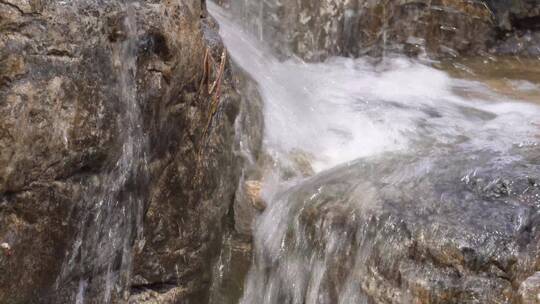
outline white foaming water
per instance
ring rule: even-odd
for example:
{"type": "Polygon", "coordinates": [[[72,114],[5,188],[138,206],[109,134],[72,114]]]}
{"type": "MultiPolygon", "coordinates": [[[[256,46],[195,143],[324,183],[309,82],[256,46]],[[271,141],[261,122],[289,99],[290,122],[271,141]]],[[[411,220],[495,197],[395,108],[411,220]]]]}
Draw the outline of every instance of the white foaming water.
{"type": "Polygon", "coordinates": [[[221,25],[220,33],[234,61],[257,81],[265,104],[265,145],[267,150],[279,159],[297,151],[307,153],[312,159],[314,171],[318,172],[355,159],[388,151],[412,150],[437,144],[449,144],[461,142],[467,137],[467,144],[504,150],[515,144],[534,140],[536,128],[531,128],[531,124],[540,123],[540,111],[537,106],[508,100],[491,92],[481,83],[450,78],[446,73],[419,62],[404,58],[389,58],[378,64],[373,64],[370,59],[333,58],[323,63],[309,64],[296,60],[280,62],[254,38],[233,22],[222,9],[211,3],[208,8],[221,25]],[[480,96],[485,96],[484,100],[466,97],[458,92],[473,92],[480,96]]]}

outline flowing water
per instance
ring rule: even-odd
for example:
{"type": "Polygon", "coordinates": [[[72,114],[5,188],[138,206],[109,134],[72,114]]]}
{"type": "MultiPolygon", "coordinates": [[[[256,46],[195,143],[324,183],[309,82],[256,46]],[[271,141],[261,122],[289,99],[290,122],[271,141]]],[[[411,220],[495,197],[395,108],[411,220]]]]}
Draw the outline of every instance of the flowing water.
{"type": "MultiPolygon", "coordinates": [[[[250,74],[259,84],[265,103],[265,147],[279,158],[298,150],[310,155],[316,172],[359,158],[387,151],[406,150],[439,143],[450,143],[461,140],[462,136],[471,137],[470,145],[489,146],[495,149],[504,149],[519,140],[526,141],[534,132],[533,124],[538,122],[538,107],[502,96],[482,82],[453,78],[447,73],[420,62],[401,57],[390,58],[377,64],[369,58],[354,59],[334,58],[318,64],[308,64],[293,60],[279,62],[261,43],[228,18],[223,11],[211,4],[210,10],[220,23],[222,36],[236,63],[250,74]],[[513,125],[513,132],[501,132],[500,127],[506,124],[513,125]],[[475,98],[463,95],[475,93],[475,98]],[[495,136],[499,137],[497,141],[490,140],[495,136]]],[[[540,92],[539,86],[524,80],[523,91],[540,92]]]]}
{"type": "MultiPolygon", "coordinates": [[[[345,283],[332,282],[333,267],[352,267],[360,270],[377,242],[398,243],[399,236],[388,233],[369,236],[369,227],[357,222],[366,209],[375,208],[376,198],[396,196],[387,187],[373,186],[384,180],[390,185],[422,180],[429,171],[434,183],[447,181],[444,173],[437,173],[435,164],[445,162],[451,176],[469,168],[472,176],[476,176],[475,165],[490,166],[483,160],[496,155],[498,164],[507,165],[519,158],[519,149],[535,150],[540,141],[540,106],[535,103],[540,95],[540,82],[537,74],[503,72],[506,78],[496,76],[487,66],[509,67],[506,60],[484,59],[468,62],[433,62],[388,55],[382,61],[371,58],[332,58],[322,63],[308,64],[296,59],[280,61],[256,38],[219,7],[210,3],[208,8],[220,25],[220,33],[234,61],[257,82],[263,99],[265,124],[264,149],[275,162],[264,178],[263,195],[269,206],[258,220],[254,232],[254,260],[246,280],[240,303],[276,304],[280,303],[363,303],[369,300],[352,281],[362,281],[363,271],[344,271],[345,283]],[[320,222],[319,226],[306,224],[306,210],[316,209],[337,197],[347,201],[340,208],[346,209],[345,226],[357,226],[353,237],[348,230],[320,222]],[[296,177],[282,173],[285,168],[298,168],[299,154],[303,160],[300,167],[307,167],[315,176],[310,178],[296,177]],[[374,160],[380,165],[367,171],[361,160],[374,160]],[[347,196],[362,193],[360,203],[346,200],[347,196]],[[355,185],[340,188],[342,183],[355,185]]],[[[492,206],[460,206],[461,214],[448,213],[448,222],[458,224],[466,214],[489,210],[492,206]]],[[[404,186],[398,189],[403,197],[415,191],[426,190],[421,184],[409,189],[404,186]]],[[[417,200],[419,205],[428,208],[434,194],[427,193],[417,200]]],[[[483,225],[487,232],[507,229],[495,221],[483,225]]],[[[507,211],[510,217],[525,211],[517,207],[507,211]]],[[[399,298],[401,302],[407,303],[407,292],[403,291],[399,298]]],[[[389,260],[393,253],[381,253],[389,260]]],[[[469,183],[468,174],[462,181],[469,183]]],[[[306,176],[300,173],[293,176],[306,176]]]]}
{"type": "Polygon", "coordinates": [[[87,193],[79,203],[79,211],[76,216],[78,223],[78,233],[74,243],[64,262],[61,274],[57,281],[57,287],[68,290],[66,297],[78,304],[82,304],[86,302],[109,303],[117,298],[125,297],[124,293],[130,279],[133,242],[142,232],[142,217],[144,213],[144,185],[147,181],[146,169],[147,140],[142,128],[142,119],[140,106],[138,102],[136,85],[138,37],[137,33],[136,16],[137,2],[127,1],[117,3],[121,8],[125,39],[113,45],[113,64],[116,74],[119,106],[120,112],[116,122],[119,128],[117,137],[123,140],[116,163],[108,174],[90,186],[87,193]],[[71,287],[67,282],[78,282],[77,286],[71,287]]]}

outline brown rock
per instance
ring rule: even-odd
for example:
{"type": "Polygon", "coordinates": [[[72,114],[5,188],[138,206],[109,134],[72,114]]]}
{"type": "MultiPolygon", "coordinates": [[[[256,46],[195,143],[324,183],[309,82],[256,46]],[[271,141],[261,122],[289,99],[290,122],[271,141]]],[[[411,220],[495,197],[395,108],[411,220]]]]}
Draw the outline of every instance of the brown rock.
{"type": "Polygon", "coordinates": [[[262,183],[259,181],[247,181],[245,182],[246,192],[251,202],[253,207],[259,211],[263,212],[266,208],[266,204],[263,200],[261,190],[262,192],[262,183]]]}
{"type": "Polygon", "coordinates": [[[132,292],[131,304],[159,298],[181,304],[192,298],[205,298],[209,284],[211,261],[218,252],[224,218],[232,204],[239,177],[239,157],[234,154],[236,131],[234,125],[242,101],[236,92],[229,63],[220,59],[224,51],[214,24],[206,18],[200,1],[147,1],[125,6],[122,1],[40,1],[9,0],[0,2],[0,241],[10,245],[11,257],[0,253],[0,303],[73,303],[82,297],[86,303],[105,303],[109,292],[111,302],[123,300],[132,292]],[[210,94],[202,88],[214,83],[219,88],[210,94]]]}

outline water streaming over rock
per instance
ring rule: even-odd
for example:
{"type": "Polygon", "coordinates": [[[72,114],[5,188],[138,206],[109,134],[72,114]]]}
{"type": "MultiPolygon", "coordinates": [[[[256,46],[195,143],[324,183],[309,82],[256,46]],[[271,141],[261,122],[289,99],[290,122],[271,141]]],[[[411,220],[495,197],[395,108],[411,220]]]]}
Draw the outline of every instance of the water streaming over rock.
{"type": "Polygon", "coordinates": [[[110,172],[101,179],[88,186],[87,191],[79,203],[76,218],[78,225],[75,241],[66,258],[56,284],[58,289],[67,291],[61,292],[64,301],[74,300],[76,304],[91,303],[108,303],[127,297],[126,288],[130,282],[130,276],[134,241],[141,235],[143,227],[142,218],[144,213],[145,189],[147,182],[147,140],[143,130],[141,107],[139,103],[136,80],[139,41],[136,16],[137,2],[127,0],[116,4],[120,6],[118,41],[112,44],[112,62],[117,83],[118,115],[116,123],[121,144],[115,164],[111,166],[110,172]],[[73,288],[71,282],[79,282],[73,288]]]}
{"type": "Polygon", "coordinates": [[[279,304],[286,303],[443,303],[506,303],[517,300],[517,286],[534,273],[538,261],[540,210],[539,160],[540,106],[497,93],[480,81],[455,78],[433,67],[433,62],[388,56],[384,60],[332,58],[323,63],[309,64],[294,59],[279,61],[264,45],[219,7],[210,4],[209,9],[221,26],[221,34],[235,62],[258,82],[264,102],[265,131],[264,148],[274,161],[264,180],[263,195],[269,206],[258,220],[254,234],[254,263],[247,278],[241,303],[279,304]],[[307,179],[301,171],[306,167],[316,175],[307,179]]]}

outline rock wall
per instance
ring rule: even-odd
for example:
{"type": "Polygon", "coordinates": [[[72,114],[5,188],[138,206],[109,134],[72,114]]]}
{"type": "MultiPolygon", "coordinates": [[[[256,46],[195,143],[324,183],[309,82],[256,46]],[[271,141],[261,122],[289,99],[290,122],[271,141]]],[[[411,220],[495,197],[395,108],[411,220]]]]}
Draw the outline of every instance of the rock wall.
{"type": "Polygon", "coordinates": [[[428,303],[432,304],[469,303],[499,303],[538,304],[540,257],[540,195],[538,151],[532,147],[512,149],[510,158],[499,152],[454,150],[419,152],[410,155],[390,153],[357,161],[324,172],[281,195],[260,220],[260,225],[271,225],[278,217],[282,228],[269,231],[258,230],[254,248],[255,265],[251,270],[242,303],[303,303],[313,301],[317,303],[428,303]]]}
{"type": "Polygon", "coordinates": [[[452,57],[460,55],[480,55],[490,53],[519,54],[534,56],[540,55],[540,46],[535,33],[540,23],[540,3],[533,0],[511,1],[497,0],[475,1],[449,0],[401,0],[397,1],[381,0],[269,1],[249,0],[231,0],[224,4],[241,17],[261,40],[267,41],[284,56],[297,55],[309,61],[317,61],[334,55],[351,56],[355,57],[365,55],[379,56],[385,53],[397,52],[412,55],[427,55],[431,57],[452,57]]]}
{"type": "Polygon", "coordinates": [[[222,223],[231,206],[238,182],[240,158],[235,153],[236,132],[234,124],[242,101],[235,90],[227,55],[218,37],[215,25],[207,17],[201,0],[128,2],[3,0],[0,4],[0,244],[0,297],[2,303],[74,303],[84,298],[85,303],[106,303],[103,293],[110,293],[110,302],[124,302],[131,293],[129,303],[199,303],[204,300],[210,279],[211,261],[217,253],[221,241],[222,223]],[[112,207],[104,209],[99,198],[114,184],[111,175],[126,152],[125,116],[128,109],[122,100],[125,96],[123,77],[129,79],[127,91],[134,93],[135,106],[141,114],[136,124],[145,147],[139,158],[130,160],[135,169],[114,195],[112,207]],[[120,222],[116,239],[110,239],[110,230],[95,223],[104,216],[109,219],[107,223],[120,222]],[[134,51],[131,59],[117,53],[127,41],[131,40],[134,51]],[[126,6],[131,6],[134,31],[128,38],[126,6]],[[144,205],[139,212],[131,200],[133,192],[144,205]],[[124,60],[133,60],[134,68],[125,68],[124,60]]]}

